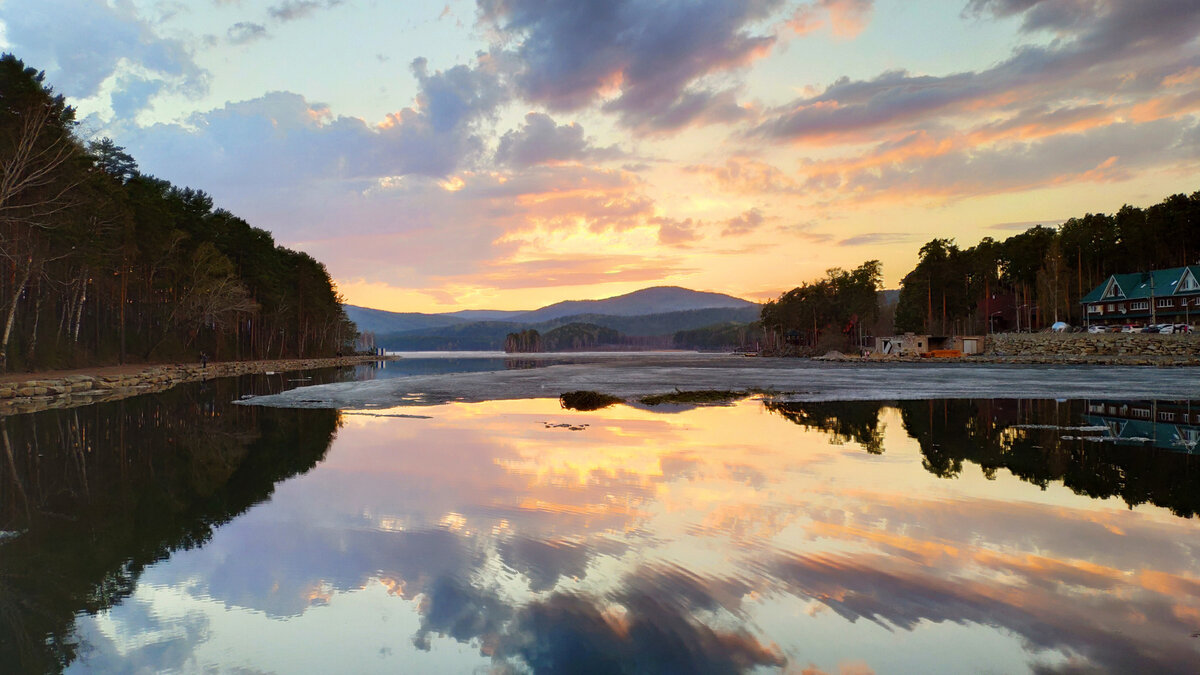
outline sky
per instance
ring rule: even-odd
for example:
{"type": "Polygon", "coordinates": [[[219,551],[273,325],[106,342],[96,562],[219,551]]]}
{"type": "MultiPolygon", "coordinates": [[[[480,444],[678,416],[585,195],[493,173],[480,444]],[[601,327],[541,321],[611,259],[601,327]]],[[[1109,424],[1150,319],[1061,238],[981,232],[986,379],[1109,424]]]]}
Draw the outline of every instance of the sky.
{"type": "Polygon", "coordinates": [[[136,157],[142,172],[209,192],[217,204],[325,263],[348,303],[396,311],[444,312],[466,309],[531,309],[560,300],[608,297],[653,285],[679,285],[762,301],[835,268],[882,260],[886,286],[896,287],[928,240],[948,236],[964,246],[1092,212],[1110,212],[1200,188],[1200,3],[1189,0],[394,0],[0,0],[0,48],[45,71],[48,82],[77,108],[84,138],[110,137],[136,157]]]}

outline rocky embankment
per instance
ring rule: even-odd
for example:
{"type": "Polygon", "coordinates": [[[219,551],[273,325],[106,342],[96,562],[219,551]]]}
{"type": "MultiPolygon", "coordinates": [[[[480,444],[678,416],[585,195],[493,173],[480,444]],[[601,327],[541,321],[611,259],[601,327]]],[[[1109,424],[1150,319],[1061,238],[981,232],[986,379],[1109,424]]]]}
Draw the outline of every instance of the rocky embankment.
{"type": "Polygon", "coordinates": [[[59,377],[45,377],[13,382],[0,382],[0,416],[38,411],[53,408],[66,408],[163,391],[181,383],[248,374],[305,370],[330,367],[356,365],[384,360],[388,357],[370,356],[349,356],[336,358],[214,362],[205,367],[198,364],[165,364],[148,366],[143,369],[105,374],[105,369],[97,369],[98,375],[76,374],[59,377]]]}
{"type": "Polygon", "coordinates": [[[1062,334],[1048,333],[1023,334],[1003,333],[989,336],[984,357],[994,362],[1051,363],[1109,363],[1127,365],[1200,365],[1200,333],[1166,335],[1129,333],[1107,334],[1069,333],[1062,334]]]}
{"type": "Polygon", "coordinates": [[[872,353],[866,358],[832,352],[814,360],[871,363],[934,362],[953,362],[991,364],[1121,365],[1128,366],[1200,366],[1200,333],[1159,335],[1155,334],[1019,333],[1001,333],[987,336],[985,353],[949,358],[923,358],[916,355],[901,356],[872,353]]]}

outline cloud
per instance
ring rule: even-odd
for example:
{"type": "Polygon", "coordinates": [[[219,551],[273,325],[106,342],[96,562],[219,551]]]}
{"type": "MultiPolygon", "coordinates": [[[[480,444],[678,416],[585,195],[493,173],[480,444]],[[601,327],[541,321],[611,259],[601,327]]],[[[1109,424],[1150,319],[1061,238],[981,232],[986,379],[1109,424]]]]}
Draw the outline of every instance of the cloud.
{"type": "Polygon", "coordinates": [[[911,242],[916,235],[913,233],[897,233],[877,232],[875,233],[867,233],[846,238],[838,241],[836,245],[841,246],[887,245],[911,242]]]}
{"type": "Polygon", "coordinates": [[[852,160],[846,170],[837,169],[837,162],[825,164],[811,173],[806,184],[813,190],[821,190],[834,200],[842,195],[858,200],[888,197],[899,199],[933,196],[950,197],[991,194],[1033,189],[1076,182],[1102,182],[1126,180],[1138,171],[1154,166],[1196,167],[1197,157],[1189,142],[1200,126],[1190,118],[1159,120],[1143,124],[1118,123],[1078,133],[1064,133],[1029,142],[1012,142],[990,147],[958,147],[944,151],[911,156],[880,166],[857,167],[852,160]]]}
{"type": "Polygon", "coordinates": [[[31,66],[46,71],[48,80],[59,91],[69,96],[82,99],[97,95],[108,78],[123,74],[125,83],[134,78],[162,82],[163,88],[190,96],[199,96],[207,91],[209,74],[195,63],[192,52],[183,41],[158,35],[152,25],[141,17],[131,3],[109,3],[86,0],[41,0],[16,7],[13,3],[0,6],[0,15],[6,28],[5,36],[11,49],[31,66]]]}
{"type": "Polygon", "coordinates": [[[599,102],[625,126],[646,133],[674,130],[691,124],[727,121],[742,116],[730,90],[705,81],[706,76],[734,71],[767,54],[776,40],[773,36],[751,34],[746,27],[772,14],[782,3],[778,0],[754,0],[736,3],[714,0],[691,2],[672,0],[650,4],[628,0],[582,3],[571,0],[479,0],[482,19],[509,43],[517,65],[514,80],[523,98],[556,111],[574,111],[599,102]]]}
{"type": "Polygon", "coordinates": [[[1013,231],[1022,232],[1036,226],[1045,226],[1056,227],[1064,222],[1064,219],[1047,219],[1049,220],[1025,221],[998,223],[986,226],[987,230],[1008,231],[1013,231]]]}
{"type": "Polygon", "coordinates": [[[601,255],[592,256],[580,255],[566,255],[519,261],[495,261],[481,265],[478,271],[467,276],[437,276],[442,281],[461,281],[489,288],[506,290],[530,288],[582,286],[610,283],[657,281],[669,276],[695,272],[695,268],[683,264],[679,261],[643,255],[601,255]]]}
{"type": "MultiPolygon", "coordinates": [[[[454,192],[455,173],[481,162],[486,144],[479,128],[506,96],[486,58],[472,67],[460,66],[444,71],[432,71],[420,60],[412,67],[420,88],[413,105],[392,114],[375,126],[355,117],[337,116],[329,107],[290,92],[276,92],[189,116],[181,122],[140,127],[126,123],[105,131],[138,158],[142,170],[210,192],[218,204],[271,231],[283,243],[303,247],[328,264],[334,276],[417,286],[427,283],[429,274],[450,268],[473,270],[482,261],[509,254],[517,245],[496,241],[506,229],[524,226],[524,208],[510,200],[517,188],[537,191],[541,185],[564,187],[571,179],[561,175],[538,174],[525,181],[513,180],[508,186],[486,174],[465,174],[471,188],[460,194],[454,192]],[[390,241],[400,249],[382,256],[378,245],[390,241]],[[329,228],[336,222],[337,238],[328,238],[329,228]]],[[[552,209],[569,210],[569,199],[588,201],[589,193],[565,190],[554,203],[528,207],[552,217],[552,209]]],[[[615,219],[623,205],[618,199],[599,204],[615,219]]],[[[586,211],[596,204],[575,204],[574,211],[586,211]]],[[[602,185],[609,176],[595,175],[593,184],[602,185]]]]}
{"type": "MultiPolygon", "coordinates": [[[[793,594],[818,599],[847,621],[869,620],[889,629],[913,630],[923,623],[981,624],[1001,627],[1022,637],[1029,652],[1053,649],[1078,655],[1082,672],[1186,672],[1193,655],[1189,646],[1173,643],[1162,634],[1180,626],[1168,598],[1126,585],[1127,571],[1030,556],[1015,558],[981,552],[971,557],[978,568],[975,573],[1016,580],[999,588],[991,583],[975,581],[926,543],[886,536],[880,538],[912,549],[884,549],[888,554],[848,556],[829,554],[784,556],[769,564],[771,574],[790,586],[793,594]],[[1131,633],[1127,621],[1098,619],[1109,610],[1107,600],[1115,581],[1102,573],[1114,574],[1127,611],[1136,611],[1139,616],[1156,617],[1131,633]],[[1070,603],[1062,600],[1071,588],[1084,588],[1091,592],[1072,594],[1070,603]]],[[[822,535],[852,528],[832,524],[822,535]]],[[[849,538],[861,544],[863,531],[856,530],[849,538]]]]}
{"type": "Polygon", "coordinates": [[[683,599],[656,591],[627,590],[620,599],[623,620],[618,621],[597,601],[585,596],[556,593],[545,599],[529,603],[517,612],[513,623],[499,642],[496,657],[518,658],[534,672],[564,672],[585,663],[597,672],[707,672],[734,673],[747,672],[760,666],[783,667],[788,661],[777,649],[763,645],[742,629],[726,632],[711,627],[696,617],[683,599]]]}
{"type": "Polygon", "coordinates": [[[980,108],[997,107],[1023,100],[1077,99],[1082,96],[1140,95],[1153,90],[1170,76],[1195,65],[1196,56],[1186,48],[1200,33],[1200,7],[1186,0],[1017,0],[1001,2],[987,0],[971,4],[969,11],[1005,16],[1024,13],[1023,31],[1032,32],[1051,31],[1056,38],[1047,44],[1029,44],[1018,47],[1010,58],[987,70],[938,76],[913,74],[903,70],[888,71],[871,80],[838,79],[819,95],[803,98],[770,112],[750,135],[775,139],[849,138],[871,130],[919,122],[927,124],[940,117],[969,113],[978,116],[980,108]]]}
{"type": "Polygon", "coordinates": [[[872,13],[874,0],[819,0],[799,6],[788,24],[790,28],[798,34],[803,35],[816,31],[825,25],[824,17],[828,17],[834,35],[843,38],[853,38],[864,30],[872,13]]]}
{"type": "Polygon", "coordinates": [[[282,22],[287,22],[307,17],[319,9],[332,8],[342,4],[342,0],[326,0],[322,2],[318,0],[286,0],[267,9],[268,13],[272,18],[282,22]]]}
{"type": "Polygon", "coordinates": [[[445,71],[430,71],[422,58],[411,66],[419,86],[415,104],[390,115],[379,125],[369,125],[359,118],[335,116],[328,107],[289,92],[277,92],[192,115],[182,124],[159,124],[146,128],[125,125],[112,134],[129,147],[147,171],[164,173],[174,180],[218,192],[260,192],[266,190],[305,190],[311,181],[340,181],[363,190],[380,178],[413,175],[444,177],[479,158],[486,144],[475,127],[507,99],[504,88],[485,57],[474,67],[459,65],[445,71]]]}
{"type": "Polygon", "coordinates": [[[739,236],[755,231],[760,228],[765,221],[765,218],[761,210],[757,208],[752,208],[737,216],[726,221],[722,236],[739,236]]]}
{"type": "Polygon", "coordinates": [[[685,248],[700,237],[697,230],[702,224],[697,222],[690,218],[682,220],[660,217],[653,220],[658,226],[658,240],[660,244],[685,248]]]}
{"type": "Polygon", "coordinates": [[[691,165],[684,168],[684,172],[709,175],[721,189],[740,194],[791,193],[800,192],[800,187],[795,180],[776,167],[759,159],[740,157],[727,159],[723,166],[705,165],[691,165]]]}
{"type": "Polygon", "coordinates": [[[604,148],[593,147],[585,138],[583,127],[576,123],[557,125],[551,117],[543,113],[531,112],[525,116],[525,122],[521,128],[508,131],[501,137],[495,158],[498,163],[520,168],[541,164],[572,161],[600,161],[625,156],[615,145],[604,148]]]}
{"type": "Polygon", "coordinates": [[[494,591],[482,589],[449,576],[440,576],[434,580],[424,592],[419,630],[413,638],[414,645],[423,650],[431,649],[430,633],[448,636],[460,642],[467,642],[477,638],[486,643],[494,643],[513,611],[509,604],[494,591]]]}
{"type": "Polygon", "coordinates": [[[232,44],[239,45],[247,44],[267,37],[267,32],[266,27],[261,24],[249,22],[239,22],[232,25],[227,32],[227,38],[232,44]]]}
{"type": "Polygon", "coordinates": [[[429,72],[426,58],[416,58],[411,65],[412,71],[418,80],[419,90],[417,101],[421,113],[426,116],[435,131],[442,132],[494,115],[496,108],[508,100],[508,93],[495,67],[495,63],[489,55],[484,54],[479,56],[474,67],[458,65],[444,71],[429,72]]]}
{"type": "Polygon", "coordinates": [[[524,575],[529,580],[529,589],[537,593],[553,589],[560,578],[565,576],[581,580],[587,576],[587,568],[591,552],[588,547],[576,543],[561,541],[550,541],[518,536],[501,542],[496,548],[501,559],[507,567],[524,575]]]}
{"type": "Polygon", "coordinates": [[[148,107],[152,98],[164,90],[166,84],[161,80],[146,79],[131,75],[123,74],[116,77],[119,86],[115,88],[110,100],[115,116],[119,119],[131,119],[140,111],[148,107]]]}
{"type": "Polygon", "coordinates": [[[813,243],[824,243],[832,240],[833,236],[827,233],[815,231],[817,224],[811,221],[780,226],[779,232],[813,243]]]}

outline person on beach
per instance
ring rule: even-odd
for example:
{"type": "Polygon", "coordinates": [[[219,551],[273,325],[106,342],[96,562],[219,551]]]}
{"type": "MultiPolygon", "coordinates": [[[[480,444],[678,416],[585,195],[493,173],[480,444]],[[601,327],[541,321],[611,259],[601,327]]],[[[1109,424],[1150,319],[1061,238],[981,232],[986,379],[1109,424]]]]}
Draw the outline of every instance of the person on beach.
{"type": "Polygon", "coordinates": [[[208,357],[206,353],[202,351],[200,354],[200,360],[202,367],[202,369],[206,369],[208,357]]]}

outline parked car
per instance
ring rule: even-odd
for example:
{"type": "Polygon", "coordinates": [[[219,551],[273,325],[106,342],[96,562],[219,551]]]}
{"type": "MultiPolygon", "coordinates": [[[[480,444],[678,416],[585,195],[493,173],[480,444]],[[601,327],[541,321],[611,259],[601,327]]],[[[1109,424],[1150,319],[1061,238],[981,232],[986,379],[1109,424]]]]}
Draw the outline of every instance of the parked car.
{"type": "Polygon", "coordinates": [[[1108,331],[1108,327],[1101,325],[1091,325],[1086,329],[1090,333],[1104,333],[1108,331]]]}
{"type": "Polygon", "coordinates": [[[1136,326],[1132,324],[1125,324],[1119,327],[1119,332],[1124,333],[1133,333],[1140,332],[1140,329],[1136,326]]]}
{"type": "Polygon", "coordinates": [[[1140,330],[1141,333],[1152,333],[1156,334],[1161,332],[1160,326],[1156,325],[1147,325],[1140,330]]]}
{"type": "Polygon", "coordinates": [[[1163,334],[1171,334],[1175,332],[1175,325],[1168,323],[1157,324],[1157,332],[1163,334]]]}

